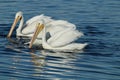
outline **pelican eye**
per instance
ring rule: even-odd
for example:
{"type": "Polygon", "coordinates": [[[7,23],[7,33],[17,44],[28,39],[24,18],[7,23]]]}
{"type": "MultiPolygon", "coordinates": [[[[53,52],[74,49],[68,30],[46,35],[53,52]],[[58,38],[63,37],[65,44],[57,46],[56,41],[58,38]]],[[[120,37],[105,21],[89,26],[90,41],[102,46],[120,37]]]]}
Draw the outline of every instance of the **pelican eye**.
{"type": "Polygon", "coordinates": [[[18,16],[20,19],[21,21],[22,17],[22,16],[18,16]]]}

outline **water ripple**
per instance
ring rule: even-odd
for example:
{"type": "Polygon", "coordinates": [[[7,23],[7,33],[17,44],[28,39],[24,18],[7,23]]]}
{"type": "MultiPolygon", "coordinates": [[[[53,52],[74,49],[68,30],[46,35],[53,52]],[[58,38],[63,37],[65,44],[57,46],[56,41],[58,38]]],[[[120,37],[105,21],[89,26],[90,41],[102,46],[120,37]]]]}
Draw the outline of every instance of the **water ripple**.
{"type": "Polygon", "coordinates": [[[0,3],[0,57],[0,80],[65,80],[119,80],[120,78],[120,46],[120,33],[119,35],[120,29],[120,22],[119,24],[120,18],[120,12],[119,5],[120,1],[118,0],[73,0],[75,1],[69,0],[58,0],[60,1],[55,0],[51,1],[47,0],[37,0],[31,1],[27,0],[21,1],[16,1],[12,0],[6,1],[1,0],[0,3]],[[89,45],[81,52],[68,53],[58,52],[52,52],[47,50],[39,49],[29,49],[28,50],[27,45],[21,45],[25,42],[20,40],[16,39],[15,29],[12,36],[12,39],[16,40],[16,44],[9,41],[6,37],[11,26],[12,25],[15,14],[18,11],[23,11],[25,19],[25,21],[33,16],[40,14],[44,14],[52,17],[55,19],[59,19],[66,20],[73,23],[74,24],[76,24],[78,30],[84,32],[85,36],[82,37],[75,42],[87,42],[89,45]],[[25,5],[22,4],[25,3],[25,5]]]}

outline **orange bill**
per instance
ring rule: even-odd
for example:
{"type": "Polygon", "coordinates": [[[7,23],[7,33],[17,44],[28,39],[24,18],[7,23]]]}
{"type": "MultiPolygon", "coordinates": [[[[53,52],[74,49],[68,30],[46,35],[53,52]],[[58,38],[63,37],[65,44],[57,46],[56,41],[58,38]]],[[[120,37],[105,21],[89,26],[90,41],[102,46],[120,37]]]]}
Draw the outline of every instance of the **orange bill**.
{"type": "Polygon", "coordinates": [[[41,23],[38,24],[36,29],[30,42],[29,48],[32,48],[32,46],[39,33],[43,30],[44,26],[44,24],[39,24],[41,23]]]}
{"type": "Polygon", "coordinates": [[[10,38],[16,25],[21,18],[21,17],[18,16],[17,19],[16,17],[13,23],[9,32],[7,36],[7,38],[10,38]]]}

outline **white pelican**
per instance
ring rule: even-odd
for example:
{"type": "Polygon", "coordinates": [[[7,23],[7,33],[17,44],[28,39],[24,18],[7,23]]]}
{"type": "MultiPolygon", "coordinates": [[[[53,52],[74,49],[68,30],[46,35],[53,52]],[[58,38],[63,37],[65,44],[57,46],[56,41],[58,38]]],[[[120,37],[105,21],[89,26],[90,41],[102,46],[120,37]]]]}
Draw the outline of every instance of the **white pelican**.
{"type": "Polygon", "coordinates": [[[66,51],[67,50],[68,51],[81,50],[88,44],[86,43],[82,44],[78,43],[70,43],[72,42],[66,44],[62,43],[65,45],[61,45],[60,46],[59,42],[62,44],[61,42],[64,42],[64,40],[66,40],[65,43],[68,39],[68,42],[69,42],[69,39],[76,38],[71,36],[74,36],[74,33],[76,36],[76,33],[82,34],[78,32],[79,31],[69,29],[69,28],[58,33],[54,36],[51,36],[47,41],[46,36],[46,26],[43,25],[45,24],[41,24],[41,21],[38,25],[36,30],[32,38],[30,43],[29,48],[31,48],[33,43],[37,37],[38,34],[40,34],[38,33],[42,31],[42,45],[44,49],[47,49],[57,51],[66,51]],[[67,38],[61,38],[64,37],[65,34],[66,36],[65,37],[67,38]],[[56,44],[59,44],[59,45],[56,46],[56,44]],[[43,28],[43,32],[42,30],[43,28]]]}
{"type": "Polygon", "coordinates": [[[24,19],[23,14],[20,10],[19,12],[17,12],[13,23],[9,32],[7,36],[9,38],[10,38],[15,27],[19,20],[20,20],[20,22],[19,26],[16,31],[16,35],[19,36],[24,36],[29,37],[33,36],[33,34],[36,28],[36,23],[37,25],[38,21],[43,20],[46,22],[44,23],[49,23],[49,22],[54,20],[50,18],[52,17],[46,16],[42,15],[44,14],[36,16],[32,18],[27,21],[26,22],[24,25],[24,19]]]}
{"type": "MultiPolygon", "coordinates": [[[[42,15],[44,14],[36,16],[32,18],[27,21],[26,22],[24,25],[24,20],[23,13],[20,11],[16,13],[15,19],[11,28],[7,36],[9,38],[10,38],[15,27],[19,20],[20,20],[20,22],[19,26],[16,31],[16,36],[19,36],[17,37],[22,36],[23,38],[23,36],[32,38],[30,37],[32,37],[34,32],[35,32],[36,26],[36,24],[42,20],[44,20],[44,23],[47,29],[47,33],[48,31],[51,37],[52,36],[68,28],[73,29],[73,30],[76,29],[76,26],[73,24],[63,20],[54,20],[50,18],[52,17],[46,16],[42,15]]],[[[34,43],[36,45],[38,45],[42,43],[41,41],[42,37],[42,36],[41,32],[37,37],[37,38],[34,43]]],[[[78,36],[77,34],[75,37],[78,36]]],[[[70,39],[71,41],[73,40],[71,39],[70,39]]]]}

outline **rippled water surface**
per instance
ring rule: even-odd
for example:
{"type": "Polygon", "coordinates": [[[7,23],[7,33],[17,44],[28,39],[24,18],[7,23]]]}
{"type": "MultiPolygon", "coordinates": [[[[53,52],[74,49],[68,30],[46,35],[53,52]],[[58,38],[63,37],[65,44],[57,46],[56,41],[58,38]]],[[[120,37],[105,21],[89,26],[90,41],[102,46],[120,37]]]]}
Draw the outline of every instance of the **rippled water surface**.
{"type": "MultiPolygon", "coordinates": [[[[20,1],[12,0],[0,0],[0,80],[55,80],[120,80],[120,0],[31,0],[33,1],[27,0],[18,0],[20,1]],[[6,36],[11,26],[14,19],[15,13],[18,11],[23,11],[25,19],[26,20],[36,15],[40,14],[44,14],[52,17],[55,19],[61,19],[66,20],[75,24],[76,25],[78,30],[84,32],[85,36],[76,41],[78,42],[86,42],[90,44],[83,50],[83,51],[75,53],[52,52],[40,49],[29,49],[23,45],[21,44],[16,44],[9,42],[6,38],[6,36]]],[[[15,30],[12,36],[15,40],[15,30]]]]}

